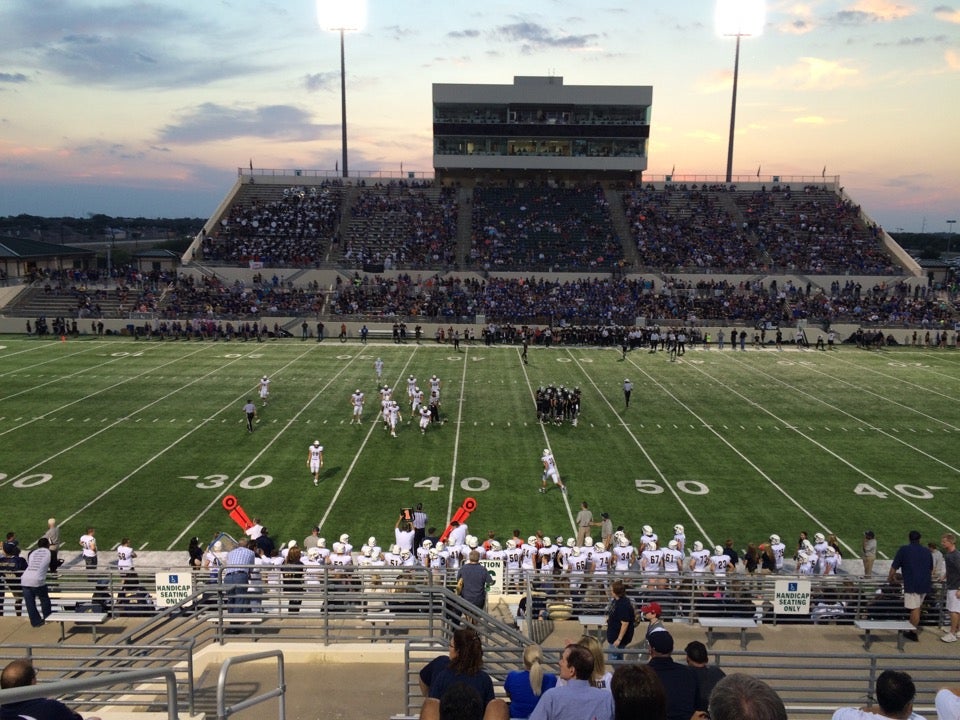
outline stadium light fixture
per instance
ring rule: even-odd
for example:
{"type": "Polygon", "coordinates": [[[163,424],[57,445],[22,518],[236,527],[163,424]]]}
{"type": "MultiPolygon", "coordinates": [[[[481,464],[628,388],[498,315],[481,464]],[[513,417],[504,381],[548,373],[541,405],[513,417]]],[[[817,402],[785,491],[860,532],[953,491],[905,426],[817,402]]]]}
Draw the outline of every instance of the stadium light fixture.
{"type": "Polygon", "coordinates": [[[366,0],[339,0],[316,0],[317,19],[320,26],[326,30],[340,32],[341,88],[342,142],[342,177],[348,178],[348,154],[347,131],[345,67],[345,46],[344,37],[346,31],[357,31],[363,28],[366,18],[366,0]]]}
{"type": "Polygon", "coordinates": [[[957,219],[949,219],[945,221],[948,226],[947,245],[947,254],[950,254],[951,250],[952,242],[952,236],[954,231],[954,227],[957,222],[957,219]]]}
{"type": "Polygon", "coordinates": [[[726,173],[726,183],[732,182],[732,172],[738,81],[740,45],[741,37],[759,35],[762,31],[765,20],[765,0],[717,0],[715,11],[715,25],[718,33],[722,36],[735,36],[736,42],[732,97],[726,173]]]}

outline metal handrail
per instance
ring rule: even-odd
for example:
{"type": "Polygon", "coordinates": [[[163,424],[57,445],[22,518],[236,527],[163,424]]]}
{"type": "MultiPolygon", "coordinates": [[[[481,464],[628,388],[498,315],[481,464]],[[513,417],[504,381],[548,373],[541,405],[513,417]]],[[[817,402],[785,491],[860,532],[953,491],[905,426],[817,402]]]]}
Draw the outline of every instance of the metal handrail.
{"type": "Polygon", "coordinates": [[[284,657],[282,651],[274,650],[227,658],[221,667],[217,685],[217,714],[218,720],[226,720],[230,715],[275,697],[279,698],[279,707],[278,720],[285,720],[285,695],[286,689],[284,665],[284,657]],[[230,706],[226,705],[225,692],[228,672],[235,665],[264,659],[273,657],[277,658],[277,687],[230,706]]]}
{"type": "Polygon", "coordinates": [[[163,669],[149,669],[118,672],[107,676],[54,681],[25,687],[0,690],[0,705],[5,705],[26,700],[50,696],[61,696],[83,691],[92,690],[119,684],[130,685],[134,683],[161,678],[165,679],[167,694],[167,720],[179,720],[176,674],[172,668],[163,669]]]}

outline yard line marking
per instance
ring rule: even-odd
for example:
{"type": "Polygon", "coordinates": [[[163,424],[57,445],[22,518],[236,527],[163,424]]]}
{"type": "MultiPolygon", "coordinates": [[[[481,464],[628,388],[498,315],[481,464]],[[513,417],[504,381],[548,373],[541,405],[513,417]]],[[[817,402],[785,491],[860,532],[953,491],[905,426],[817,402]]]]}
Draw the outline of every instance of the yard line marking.
{"type": "MultiPolygon", "coordinates": [[[[322,531],[326,521],[333,509],[346,484],[349,479],[374,431],[382,421],[381,410],[375,410],[373,420],[369,422],[370,426],[364,439],[354,456],[334,494],[331,498],[321,518],[317,525],[322,531]]],[[[394,391],[398,387],[419,346],[413,346],[412,351],[392,387],[394,391]]],[[[332,378],[331,382],[351,364],[361,356],[353,357],[345,367],[332,378]]],[[[321,393],[317,393],[308,405],[321,393]]],[[[321,392],[331,383],[328,382],[321,392]]]]}
{"type": "MultiPolygon", "coordinates": [[[[829,356],[839,362],[852,366],[856,369],[878,375],[883,379],[894,381],[906,385],[912,389],[928,393],[946,399],[953,399],[953,394],[940,392],[928,386],[920,385],[902,377],[883,372],[871,367],[866,367],[837,356],[829,356]]],[[[811,367],[812,371],[829,376],[832,380],[837,381],[863,392],[885,400],[891,400],[891,396],[877,393],[854,384],[840,379],[811,367]]],[[[930,371],[931,374],[953,381],[957,380],[956,376],[930,371]]],[[[903,406],[910,410],[909,406],[903,406]]],[[[924,368],[913,368],[919,370],[924,368]]]]}
{"type": "MultiPolygon", "coordinates": [[[[0,373],[0,378],[13,374],[19,374],[26,370],[37,368],[64,358],[68,358],[72,357],[99,349],[98,345],[90,345],[76,352],[72,352],[65,355],[58,355],[50,359],[30,365],[22,366],[16,368],[8,372],[0,373]]],[[[41,344],[24,350],[13,352],[8,354],[0,355],[0,359],[5,359],[9,357],[14,357],[23,353],[32,352],[36,350],[49,349],[56,347],[52,344],[41,344]]]]}
{"type": "MultiPolygon", "coordinates": [[[[530,399],[535,407],[537,406],[537,396],[533,389],[533,383],[530,382],[530,376],[527,370],[527,365],[523,364],[520,347],[516,349],[517,357],[521,362],[520,369],[523,370],[523,376],[527,383],[527,391],[530,395],[530,399]]],[[[567,493],[559,493],[563,498],[563,504],[567,511],[567,516],[570,521],[570,526],[575,534],[577,529],[577,521],[573,519],[573,512],[570,508],[570,499],[567,493]]],[[[540,422],[540,430],[543,434],[543,441],[552,454],[553,450],[550,446],[550,438],[547,437],[547,426],[540,422]]],[[[560,473],[560,463],[556,463],[557,467],[557,473],[562,481],[563,477],[560,473]]],[[[556,462],[556,456],[553,461],[556,462]]]]}
{"type": "MultiPolygon", "coordinates": [[[[575,357],[573,360],[584,376],[618,419],[621,425],[644,456],[650,466],[660,479],[664,486],[671,494],[700,532],[709,546],[714,544],[709,535],[654,460],[643,444],[631,430],[620,413],[609,400],[607,394],[600,390],[592,376],[588,374],[582,364],[575,357]]],[[[631,363],[645,375],[650,376],[644,371],[631,359],[631,363]]],[[[691,413],[696,417],[696,413],[691,413]]]]}
{"type": "MultiPolygon", "coordinates": [[[[750,366],[745,366],[756,372],[769,377],[773,382],[824,406],[832,411],[847,416],[862,426],[867,425],[869,429],[881,434],[898,443],[905,446],[931,460],[956,473],[960,473],[960,468],[951,465],[935,455],[927,452],[892,434],[901,432],[896,428],[892,428],[890,433],[877,426],[867,423],[862,419],[838,406],[831,403],[781,379],[774,377],[764,370],[750,366]]],[[[953,430],[960,429],[940,419],[904,405],[888,397],[876,395],[880,398],[901,408],[943,425],[953,430]]],[[[859,391],[868,392],[851,383],[844,383],[859,391]]],[[[751,401],[751,404],[764,412],[768,412],[758,404],[751,401]]]]}
{"type": "MultiPolygon", "coordinates": [[[[952,532],[957,532],[903,495],[894,491],[878,479],[869,474],[823,444],[815,440],[796,428],[794,432],[839,461],[858,474],[878,485],[889,493],[931,520],[945,527],[952,532]]],[[[742,398],[751,406],[777,420],[782,421],[776,414],[734,389],[730,387],[729,383],[722,384],[718,379],[714,378],[699,367],[689,366],[697,371],[710,378],[716,383],[729,388],[737,395],[742,398]]],[[[866,424],[851,414],[826,402],[784,381],[777,381],[781,384],[795,392],[816,401],[861,423],[866,424]]],[[[913,447],[904,441],[889,434],[874,426],[870,428],[908,447],[913,447]]],[[[958,470],[917,448],[912,448],[951,469],[958,470]]],[[[858,552],[843,542],[853,557],[858,552]]],[[[752,370],[769,376],[769,374],[752,366],[747,366],[752,370]]],[[[789,497],[783,489],[774,484],[785,496],[789,497]]],[[[820,523],[824,530],[828,532],[832,532],[829,528],[820,523]]],[[[808,513],[808,517],[814,518],[808,513]]]]}
{"type": "MultiPolygon", "coordinates": [[[[0,487],[9,484],[30,473],[44,464],[92,440],[101,434],[128,420],[134,415],[141,413],[185,389],[203,380],[207,380],[212,371],[207,375],[197,378],[161,397],[154,400],[140,408],[62,449],[14,476],[11,477],[0,483],[0,487]]],[[[187,437],[191,433],[204,425],[202,423],[162,450],[151,459],[110,487],[105,490],[88,503],[81,507],[81,511],[91,506],[93,502],[103,497],[128,479],[154,459],[158,457],[187,437]]],[[[244,355],[230,361],[228,365],[232,364],[244,359],[244,355]]],[[[234,408],[240,400],[233,400],[234,408]]],[[[245,397],[250,393],[246,392],[240,398],[245,397]]],[[[69,517],[76,517],[79,511],[69,517]]],[[[135,422],[139,422],[142,418],[138,418],[135,422]]]]}
{"type": "Polygon", "coordinates": [[[469,347],[465,349],[464,360],[462,364],[461,384],[458,405],[458,409],[454,442],[450,486],[447,511],[448,524],[453,512],[453,500],[456,482],[458,463],[461,428],[463,416],[463,406],[464,400],[467,369],[468,363],[469,347]]]}
{"type": "MultiPolygon", "coordinates": [[[[140,373],[115,383],[83,396],[71,402],[63,404],[54,410],[34,418],[24,423],[0,432],[0,436],[20,429],[36,421],[45,419],[55,413],[87,400],[107,391],[136,380],[141,379],[147,374],[157,368],[151,368],[140,373]]],[[[201,347],[185,356],[179,356],[160,366],[161,367],[189,358],[207,348],[201,347]]],[[[35,389],[43,386],[34,386],[29,389],[35,389]]],[[[126,358],[114,358],[114,360],[121,360],[126,358]]]]}
{"type": "MultiPolygon", "coordinates": [[[[101,369],[105,366],[125,359],[129,356],[125,355],[118,357],[114,357],[107,361],[94,366],[82,369],[68,375],[57,375],[54,379],[38,385],[33,385],[21,391],[0,398],[0,402],[14,398],[40,388],[67,380],[94,370],[101,369]]],[[[153,372],[156,368],[151,368],[148,372],[153,372]]]]}

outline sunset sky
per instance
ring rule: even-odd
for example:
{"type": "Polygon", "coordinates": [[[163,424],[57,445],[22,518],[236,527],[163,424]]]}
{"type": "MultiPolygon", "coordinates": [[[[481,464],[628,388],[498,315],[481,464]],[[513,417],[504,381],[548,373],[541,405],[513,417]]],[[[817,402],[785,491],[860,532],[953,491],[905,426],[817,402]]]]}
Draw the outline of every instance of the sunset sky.
{"type": "MultiPolygon", "coordinates": [[[[231,186],[240,167],[330,169],[340,160],[340,37],[318,25],[315,0],[4,0],[0,5],[0,215],[210,216],[231,186]]],[[[713,0],[570,1],[368,0],[364,27],[345,36],[350,170],[432,170],[431,83],[512,83],[514,75],[557,75],[570,85],[634,84],[654,87],[648,173],[721,175],[725,172],[735,40],[717,34],[713,0]]],[[[945,231],[960,209],[960,6],[915,0],[767,0],[763,33],[742,39],[734,174],[751,175],[837,175],[853,198],[890,231],[945,231]]]]}

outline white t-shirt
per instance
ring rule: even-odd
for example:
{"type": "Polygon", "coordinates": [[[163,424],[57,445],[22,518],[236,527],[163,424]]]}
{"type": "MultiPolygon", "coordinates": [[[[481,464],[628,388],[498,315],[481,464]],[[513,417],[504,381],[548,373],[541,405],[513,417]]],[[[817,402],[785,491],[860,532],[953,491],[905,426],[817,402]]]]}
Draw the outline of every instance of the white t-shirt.
{"type": "MultiPolygon", "coordinates": [[[[853,707],[839,708],[832,716],[832,720],[885,720],[886,716],[865,711],[860,708],[853,707]]],[[[925,718],[915,713],[911,713],[908,720],[925,720],[925,718]]]]}
{"type": "Polygon", "coordinates": [[[935,704],[938,720],[955,720],[960,717],[960,696],[949,689],[945,688],[939,690],[935,697],[935,704]]]}

